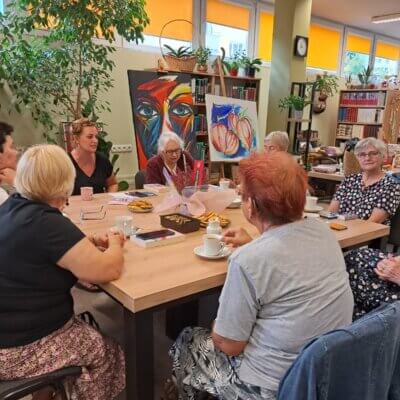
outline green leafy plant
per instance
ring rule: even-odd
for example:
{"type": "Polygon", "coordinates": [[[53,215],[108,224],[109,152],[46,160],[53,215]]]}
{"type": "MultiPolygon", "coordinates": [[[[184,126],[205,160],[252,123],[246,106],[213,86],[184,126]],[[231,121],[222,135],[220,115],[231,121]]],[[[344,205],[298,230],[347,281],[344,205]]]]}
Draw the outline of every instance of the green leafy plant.
{"type": "Polygon", "coordinates": [[[280,99],[278,106],[282,109],[280,110],[286,109],[293,108],[294,110],[301,111],[308,105],[312,103],[310,101],[306,101],[303,97],[296,95],[290,95],[280,99]]]}
{"type": "Polygon", "coordinates": [[[260,58],[256,58],[252,59],[246,56],[242,56],[241,60],[241,64],[245,67],[249,68],[253,68],[257,71],[260,71],[259,65],[260,66],[262,65],[262,61],[260,58]]]}
{"type": "Polygon", "coordinates": [[[177,49],[175,49],[172,47],[166,44],[164,44],[164,46],[168,51],[168,55],[178,58],[183,58],[192,57],[193,55],[193,51],[188,47],[182,46],[177,49]]]}
{"type": "Polygon", "coordinates": [[[325,72],[323,75],[319,75],[319,73],[316,77],[315,86],[315,90],[320,92],[320,96],[324,95],[327,97],[331,97],[335,95],[338,91],[339,87],[338,82],[338,77],[334,75],[329,75],[325,72]]]}
{"type": "Polygon", "coordinates": [[[77,1],[63,0],[43,0],[39,1],[13,0],[8,4],[5,14],[0,14],[0,84],[7,87],[12,94],[11,103],[17,112],[28,111],[34,120],[42,126],[46,140],[55,143],[60,121],[70,121],[84,116],[97,121],[99,113],[112,111],[106,99],[106,94],[113,85],[111,74],[115,66],[112,56],[116,49],[112,46],[117,32],[125,40],[138,42],[143,39],[143,30],[149,21],[144,8],[146,0],[81,0],[77,1]],[[45,35],[33,34],[36,29],[48,29],[45,35]],[[104,39],[109,45],[98,44],[92,38],[104,39]]]}
{"type": "Polygon", "coordinates": [[[222,62],[227,71],[232,74],[233,73],[237,73],[238,70],[241,65],[242,55],[242,53],[236,51],[232,58],[226,60],[225,54],[225,50],[226,49],[222,48],[220,49],[223,50],[223,55],[222,62]]]}
{"type": "Polygon", "coordinates": [[[362,72],[358,74],[358,78],[361,84],[364,85],[368,85],[369,82],[371,78],[373,71],[373,69],[369,64],[366,69],[364,67],[362,72]]]}
{"type": "Polygon", "coordinates": [[[196,57],[198,65],[202,66],[206,66],[208,62],[209,58],[209,57],[211,54],[211,50],[207,48],[199,47],[194,53],[196,57]]]}

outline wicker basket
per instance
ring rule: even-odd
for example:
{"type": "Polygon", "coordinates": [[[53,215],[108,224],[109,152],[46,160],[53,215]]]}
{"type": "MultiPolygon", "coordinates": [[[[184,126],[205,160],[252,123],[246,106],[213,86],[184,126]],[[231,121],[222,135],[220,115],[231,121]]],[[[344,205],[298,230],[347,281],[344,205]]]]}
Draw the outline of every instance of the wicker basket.
{"type": "Polygon", "coordinates": [[[347,176],[353,174],[357,174],[361,172],[361,168],[357,159],[353,151],[345,151],[344,154],[344,159],[343,163],[344,175],[347,176]]]}
{"type": "Polygon", "coordinates": [[[197,60],[196,56],[191,56],[180,58],[168,54],[164,54],[162,45],[161,41],[163,32],[166,26],[172,23],[177,22],[186,22],[192,25],[190,21],[183,19],[175,19],[170,21],[169,21],[162,27],[159,38],[159,44],[161,53],[164,60],[167,65],[167,69],[171,70],[188,71],[193,71],[195,67],[197,60]]]}

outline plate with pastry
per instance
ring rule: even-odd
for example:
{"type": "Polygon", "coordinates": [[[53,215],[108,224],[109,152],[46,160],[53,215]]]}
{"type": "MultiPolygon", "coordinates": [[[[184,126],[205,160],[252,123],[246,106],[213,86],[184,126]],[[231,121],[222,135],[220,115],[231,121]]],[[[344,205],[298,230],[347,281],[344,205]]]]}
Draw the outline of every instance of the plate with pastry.
{"type": "Polygon", "coordinates": [[[227,227],[230,223],[231,221],[225,216],[224,215],[213,212],[208,212],[200,216],[196,217],[200,222],[200,226],[203,227],[207,227],[208,223],[212,220],[219,220],[220,226],[223,228],[227,227]]]}
{"type": "Polygon", "coordinates": [[[148,213],[152,212],[153,208],[153,204],[146,200],[134,200],[127,205],[129,211],[135,213],[148,213]]]}

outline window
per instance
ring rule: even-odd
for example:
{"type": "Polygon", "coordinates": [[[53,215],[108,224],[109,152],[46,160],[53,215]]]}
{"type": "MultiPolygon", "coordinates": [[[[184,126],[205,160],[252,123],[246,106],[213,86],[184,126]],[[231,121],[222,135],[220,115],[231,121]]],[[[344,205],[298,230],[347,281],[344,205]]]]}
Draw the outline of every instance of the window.
{"type": "Polygon", "coordinates": [[[374,69],[374,74],[382,78],[386,76],[398,75],[400,56],[400,46],[382,41],[378,39],[376,46],[375,60],[374,69]]]}
{"type": "Polygon", "coordinates": [[[248,37],[250,10],[248,8],[219,0],[207,0],[206,25],[206,47],[210,48],[212,54],[218,54],[223,46],[227,57],[232,57],[236,52],[248,51],[248,37]]]}
{"type": "Polygon", "coordinates": [[[344,74],[348,75],[350,74],[354,75],[362,72],[365,67],[366,69],[369,63],[370,53],[372,45],[372,39],[367,37],[361,36],[354,34],[348,34],[347,37],[344,58],[344,69],[343,67],[344,74]]]}
{"type": "Polygon", "coordinates": [[[192,40],[192,0],[170,0],[166,1],[152,0],[146,0],[146,10],[150,20],[150,24],[144,29],[144,40],[143,44],[149,46],[159,47],[159,38],[162,28],[167,22],[178,19],[182,19],[190,22],[179,21],[168,24],[163,31],[163,36],[162,45],[167,44],[175,48],[182,46],[191,46],[192,40]]]}
{"type": "Polygon", "coordinates": [[[258,46],[258,57],[265,61],[270,62],[272,58],[272,50],[273,28],[273,16],[270,12],[261,11],[259,14],[259,23],[258,46]]]}
{"type": "Polygon", "coordinates": [[[311,24],[309,35],[309,46],[307,60],[307,67],[331,71],[338,71],[338,64],[340,47],[341,37],[341,32],[337,30],[316,24],[311,24]]]}
{"type": "Polygon", "coordinates": [[[0,13],[3,13],[4,11],[4,7],[3,0],[0,0],[0,13]]]}

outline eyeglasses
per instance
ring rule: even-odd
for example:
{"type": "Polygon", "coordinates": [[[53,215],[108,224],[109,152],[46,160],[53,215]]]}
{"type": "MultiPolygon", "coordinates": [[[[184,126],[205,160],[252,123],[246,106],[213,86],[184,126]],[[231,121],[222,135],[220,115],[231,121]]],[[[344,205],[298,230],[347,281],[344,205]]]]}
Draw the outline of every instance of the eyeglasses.
{"type": "Polygon", "coordinates": [[[165,150],[165,153],[168,155],[180,154],[182,150],[179,148],[180,149],[169,150],[165,150]]]}
{"type": "Polygon", "coordinates": [[[100,220],[104,219],[106,214],[106,210],[105,210],[103,205],[99,208],[86,210],[82,209],[80,211],[80,219],[83,220],[100,220]]]}
{"type": "Polygon", "coordinates": [[[379,151],[372,151],[367,153],[361,152],[363,153],[358,153],[355,155],[359,158],[363,159],[368,157],[369,158],[377,157],[380,154],[379,151]]]}

